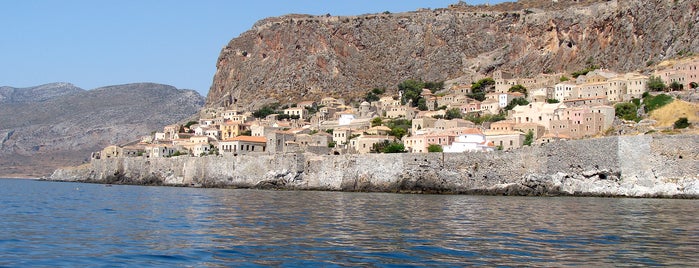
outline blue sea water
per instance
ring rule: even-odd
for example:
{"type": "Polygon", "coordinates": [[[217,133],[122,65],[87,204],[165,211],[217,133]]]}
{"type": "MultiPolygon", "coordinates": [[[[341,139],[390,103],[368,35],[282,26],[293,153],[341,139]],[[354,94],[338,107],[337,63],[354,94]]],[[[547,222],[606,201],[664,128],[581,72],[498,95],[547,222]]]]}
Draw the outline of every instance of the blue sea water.
{"type": "Polygon", "coordinates": [[[381,267],[412,266],[585,266],[696,266],[699,262],[699,200],[584,198],[549,198],[323,192],[308,192],[150,187],[49,182],[28,180],[0,179],[0,266],[15,267],[186,266],[377,266],[381,267]]]}

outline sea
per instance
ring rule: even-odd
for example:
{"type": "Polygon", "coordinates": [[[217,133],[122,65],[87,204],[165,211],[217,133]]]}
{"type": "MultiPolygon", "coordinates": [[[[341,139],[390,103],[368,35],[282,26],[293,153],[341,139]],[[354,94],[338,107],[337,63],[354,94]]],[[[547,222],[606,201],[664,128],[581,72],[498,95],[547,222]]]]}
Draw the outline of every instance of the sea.
{"type": "Polygon", "coordinates": [[[562,267],[657,266],[688,267],[699,266],[699,200],[568,197],[522,197],[297,191],[275,191],[240,189],[216,189],[111,185],[8,179],[0,179],[0,267],[263,267],[272,266],[295,267],[338,267],[342,266],[401,267],[426,266],[433,267],[492,266],[562,267]]]}

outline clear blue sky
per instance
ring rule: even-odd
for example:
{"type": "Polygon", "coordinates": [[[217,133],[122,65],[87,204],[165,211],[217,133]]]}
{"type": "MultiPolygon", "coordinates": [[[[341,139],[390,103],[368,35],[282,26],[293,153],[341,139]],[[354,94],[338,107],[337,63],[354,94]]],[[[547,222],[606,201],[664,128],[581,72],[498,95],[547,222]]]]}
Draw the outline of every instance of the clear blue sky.
{"type": "MultiPolygon", "coordinates": [[[[398,0],[392,1],[358,0],[333,1],[317,0],[260,0],[254,1],[212,0],[197,1],[141,0],[0,0],[0,86],[26,87],[55,82],[69,82],[85,89],[92,89],[103,86],[139,82],[151,82],[167,84],[180,88],[195,89],[205,96],[211,84],[219,51],[230,40],[248,29],[257,21],[266,17],[295,13],[319,15],[329,13],[333,15],[355,15],[387,11],[394,12],[412,11],[418,8],[441,8],[459,0],[398,0]]],[[[504,2],[503,0],[473,0],[466,3],[473,4],[504,2]]]]}

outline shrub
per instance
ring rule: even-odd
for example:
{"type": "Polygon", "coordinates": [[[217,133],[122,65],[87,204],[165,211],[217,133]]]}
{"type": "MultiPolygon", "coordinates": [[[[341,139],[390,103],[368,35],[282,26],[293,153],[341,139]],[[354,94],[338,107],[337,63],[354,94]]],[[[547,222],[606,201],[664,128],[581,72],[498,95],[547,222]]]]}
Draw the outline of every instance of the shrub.
{"type": "Polygon", "coordinates": [[[457,108],[452,108],[448,110],[447,110],[445,114],[445,119],[449,120],[458,118],[462,118],[463,116],[459,109],[457,108]]]}
{"type": "Polygon", "coordinates": [[[528,105],[529,103],[526,99],[522,98],[514,98],[504,109],[507,111],[511,110],[515,107],[521,105],[528,105]]]}
{"type": "Polygon", "coordinates": [[[533,142],[534,134],[532,130],[529,130],[525,136],[525,140],[524,140],[523,144],[530,147],[533,142]]]}
{"type": "Polygon", "coordinates": [[[674,122],[674,128],[677,129],[681,129],[689,127],[691,125],[688,121],[688,118],[684,117],[682,117],[680,118],[674,122]]]}
{"type": "Polygon", "coordinates": [[[555,99],[547,99],[546,102],[551,104],[555,103],[559,103],[559,100],[555,99]]]}
{"type": "Polygon", "coordinates": [[[441,145],[437,144],[430,144],[427,148],[428,152],[443,152],[443,147],[441,145]]]}
{"type": "Polygon", "coordinates": [[[615,114],[616,116],[625,120],[629,120],[638,122],[640,119],[637,115],[638,106],[632,102],[621,102],[623,103],[618,103],[614,106],[615,108],[615,114]]]}
{"type": "Polygon", "coordinates": [[[650,91],[661,91],[665,90],[666,86],[665,84],[659,76],[650,76],[650,77],[647,83],[647,86],[650,91]]]}
{"type": "Polygon", "coordinates": [[[516,85],[515,85],[510,88],[509,88],[508,92],[518,92],[523,93],[527,98],[527,89],[523,86],[519,84],[518,84],[516,85]]]}

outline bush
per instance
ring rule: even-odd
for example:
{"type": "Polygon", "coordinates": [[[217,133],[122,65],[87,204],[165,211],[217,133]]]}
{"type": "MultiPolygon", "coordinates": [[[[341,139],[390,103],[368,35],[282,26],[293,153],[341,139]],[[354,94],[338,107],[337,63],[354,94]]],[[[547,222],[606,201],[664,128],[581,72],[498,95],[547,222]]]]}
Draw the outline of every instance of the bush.
{"type": "Polygon", "coordinates": [[[429,144],[429,146],[427,148],[428,152],[443,152],[443,149],[441,145],[437,144],[429,144]]]}
{"type": "Polygon", "coordinates": [[[530,147],[533,142],[534,138],[534,134],[532,130],[529,130],[525,136],[525,140],[524,140],[523,144],[530,147]]]}
{"type": "Polygon", "coordinates": [[[508,92],[519,92],[524,94],[526,98],[528,96],[527,91],[527,89],[523,86],[519,84],[518,84],[516,85],[515,85],[510,88],[509,88],[508,92]]]}
{"type": "Polygon", "coordinates": [[[457,108],[454,108],[447,110],[445,114],[445,119],[449,120],[458,118],[462,118],[463,116],[459,109],[457,108]]]}
{"type": "Polygon", "coordinates": [[[674,122],[674,128],[677,129],[683,129],[688,127],[691,125],[686,117],[682,117],[680,118],[674,122]]]}
{"type": "Polygon", "coordinates": [[[638,106],[635,104],[631,102],[621,102],[623,103],[618,103],[614,106],[615,108],[615,115],[620,118],[625,120],[636,121],[636,122],[640,121],[640,117],[639,119],[637,115],[638,106]]]}
{"type": "Polygon", "coordinates": [[[569,81],[570,80],[569,78],[565,76],[560,76],[562,77],[558,80],[561,82],[569,81]]]}
{"type": "Polygon", "coordinates": [[[504,109],[507,111],[511,110],[515,107],[521,105],[528,105],[529,103],[526,99],[522,98],[514,98],[504,109]]]}
{"type": "Polygon", "coordinates": [[[403,143],[394,141],[394,142],[389,143],[388,146],[386,146],[382,152],[385,153],[402,153],[406,152],[405,148],[403,143]]]}
{"type": "Polygon", "coordinates": [[[661,91],[665,90],[666,86],[665,84],[659,76],[650,76],[650,77],[647,83],[647,86],[650,91],[661,91]]]}
{"type": "Polygon", "coordinates": [[[546,102],[550,104],[559,103],[560,101],[556,99],[547,99],[546,102]]]}

